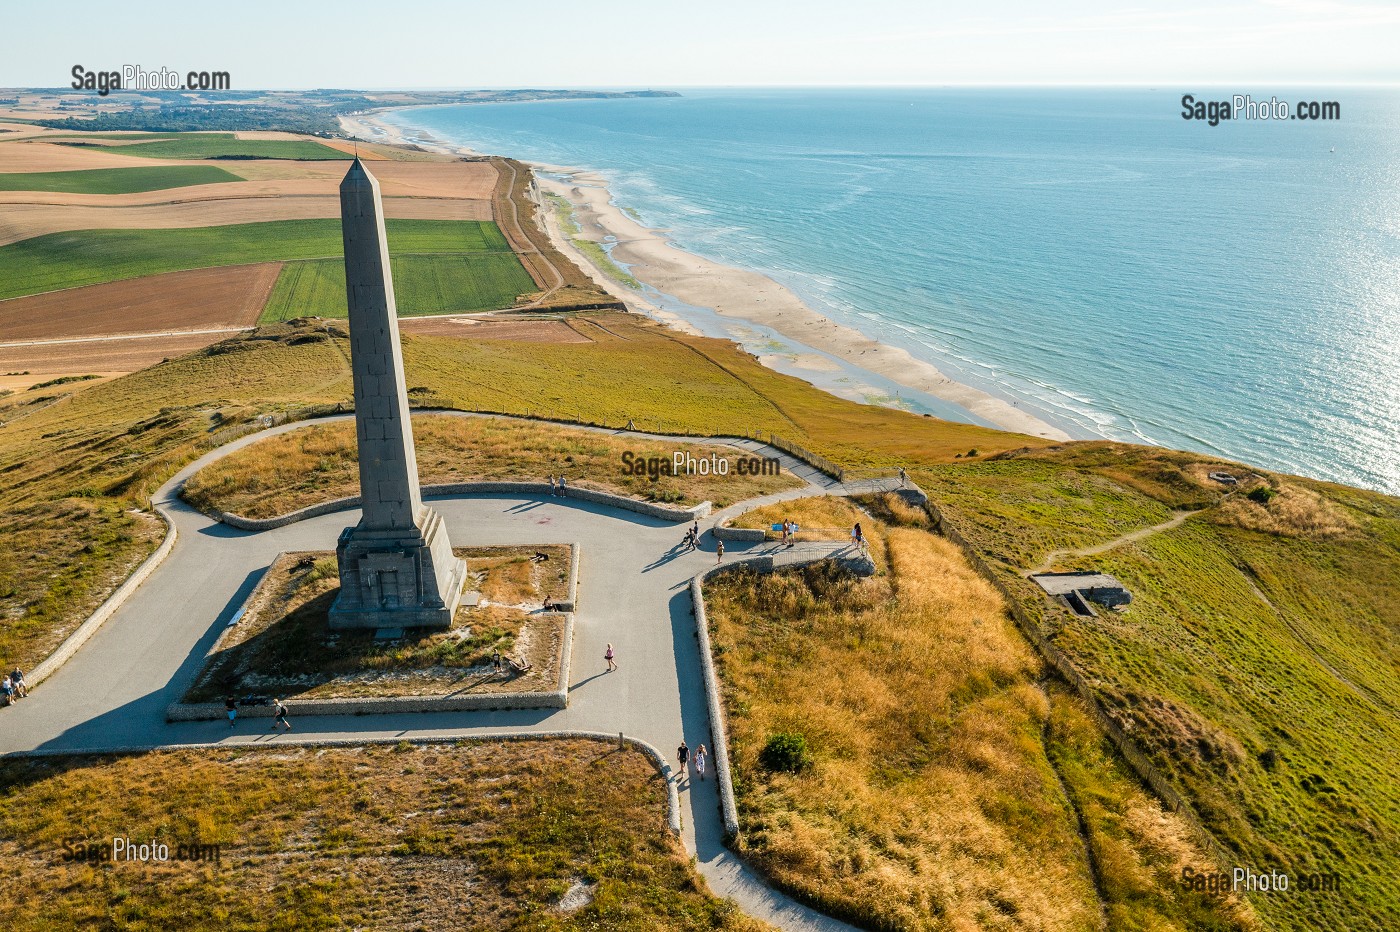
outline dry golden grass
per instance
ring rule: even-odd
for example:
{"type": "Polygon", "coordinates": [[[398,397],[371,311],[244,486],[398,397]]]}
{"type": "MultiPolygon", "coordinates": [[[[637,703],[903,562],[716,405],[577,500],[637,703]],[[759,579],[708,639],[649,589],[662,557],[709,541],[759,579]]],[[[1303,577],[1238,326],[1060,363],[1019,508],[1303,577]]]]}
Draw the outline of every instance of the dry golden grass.
{"type": "MultiPolygon", "coordinates": [[[[730,722],[746,855],[779,886],[821,907],[875,929],[1082,929],[1099,927],[1106,912],[1119,911],[1122,928],[1198,929],[1188,918],[1220,919],[1214,905],[1174,891],[1157,850],[1181,828],[1172,818],[1157,832],[1145,814],[1133,832],[1090,824],[1088,839],[1080,834],[1076,805],[1080,795],[1114,807],[1132,786],[1108,758],[1072,785],[1056,771],[1045,746],[1053,699],[1038,685],[1039,664],[990,585],[972,571],[953,544],[919,529],[870,524],[870,537],[887,539],[889,575],[859,581],[825,565],[766,576],[741,573],[713,580],[706,589],[730,722]],[[758,754],[771,734],[803,733],[814,754],[813,768],[797,775],[768,772],[758,754]],[[1109,842],[1150,868],[1137,885],[1097,875],[1105,866],[1089,847],[1109,842]]],[[[1081,713],[1076,724],[1099,736],[1081,713]]]]}
{"type": "Polygon", "coordinates": [[[125,156],[103,151],[50,143],[37,140],[6,142],[0,139],[0,172],[41,172],[166,165],[180,165],[180,161],[125,156]]]}
{"type": "Polygon", "coordinates": [[[665,784],[641,754],[586,740],[438,745],[159,752],[141,755],[5,761],[0,767],[0,884],[6,909],[5,928],[21,932],[52,929],[409,929],[431,932],[470,930],[758,931],[765,928],[709,894],[677,841],[664,830],[665,784]],[[220,844],[219,862],[83,864],[60,859],[68,841],[109,845],[115,836],[150,842],[220,844]],[[592,903],[570,914],[556,909],[566,890],[579,880],[595,885],[592,903]]]}
{"type": "MultiPolygon", "coordinates": [[[[670,459],[673,450],[684,448],[699,458],[712,452],[732,460],[737,453],[733,448],[636,440],[550,424],[445,416],[426,416],[413,419],[420,475],[425,485],[482,479],[544,481],[547,475],[565,474],[572,485],[667,502],[711,500],[717,505],[800,485],[800,481],[786,473],[776,476],[739,476],[732,465],[728,476],[662,476],[655,480],[624,473],[623,454],[670,459]]],[[[355,494],[359,485],[353,421],[343,421],[268,438],[209,465],[186,483],[185,498],[198,507],[256,517],[270,517],[321,501],[355,494]]]]}
{"type": "Polygon", "coordinates": [[[1251,500],[1242,491],[1226,498],[1210,517],[1217,523],[1287,537],[1314,539],[1336,538],[1356,530],[1357,524],[1341,507],[1310,489],[1291,483],[1281,483],[1276,488],[1277,495],[1265,505],[1251,500]]]}

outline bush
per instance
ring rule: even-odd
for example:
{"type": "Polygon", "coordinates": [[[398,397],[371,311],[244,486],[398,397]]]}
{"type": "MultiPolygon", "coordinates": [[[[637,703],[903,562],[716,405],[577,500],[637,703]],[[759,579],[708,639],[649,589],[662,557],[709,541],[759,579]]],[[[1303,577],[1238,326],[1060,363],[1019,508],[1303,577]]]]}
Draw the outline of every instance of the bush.
{"type": "Polygon", "coordinates": [[[760,754],[760,763],[770,771],[797,773],[807,770],[812,765],[812,758],[804,737],[800,734],[775,734],[769,738],[760,754]]]}
{"type": "Polygon", "coordinates": [[[1274,499],[1277,494],[1276,490],[1269,486],[1265,485],[1259,485],[1249,490],[1245,495],[1248,499],[1261,505],[1266,505],[1274,499]]]}

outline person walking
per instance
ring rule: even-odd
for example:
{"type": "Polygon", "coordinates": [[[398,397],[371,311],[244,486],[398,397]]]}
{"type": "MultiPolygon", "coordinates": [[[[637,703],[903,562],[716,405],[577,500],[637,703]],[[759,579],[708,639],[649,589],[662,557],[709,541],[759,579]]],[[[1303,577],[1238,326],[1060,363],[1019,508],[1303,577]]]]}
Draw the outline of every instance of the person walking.
{"type": "Polygon", "coordinates": [[[12,685],[18,698],[26,698],[28,694],[23,671],[17,667],[10,674],[12,685]]]}
{"type": "Polygon", "coordinates": [[[863,531],[859,522],[856,522],[853,527],[851,533],[852,542],[856,549],[863,552],[865,543],[863,535],[863,531]]]}
{"type": "Polygon", "coordinates": [[[721,562],[724,554],[724,543],[722,539],[717,542],[717,547],[716,551],[717,555],[717,565],[721,562]]]}
{"type": "Polygon", "coordinates": [[[906,487],[908,477],[905,468],[900,467],[898,471],[900,482],[900,487],[902,488],[906,487]]]}
{"type": "Polygon", "coordinates": [[[496,675],[501,675],[503,668],[503,664],[502,655],[498,649],[493,651],[492,660],[493,673],[496,675]]]}
{"type": "Polygon", "coordinates": [[[605,653],[605,659],[607,666],[607,672],[612,672],[617,670],[618,666],[615,661],[614,656],[614,649],[612,643],[607,643],[605,653]]]}
{"type": "Polygon", "coordinates": [[[676,751],[678,763],[677,774],[677,780],[683,780],[687,778],[688,772],[688,764],[690,753],[689,748],[683,739],[676,751]]]}
{"type": "Polygon", "coordinates": [[[694,547],[698,548],[701,537],[701,532],[697,519],[692,526],[692,538],[694,543],[694,547]]]}
{"type": "Polygon", "coordinates": [[[705,775],[707,752],[705,745],[702,742],[696,749],[693,756],[695,769],[701,780],[705,781],[705,775]]]}
{"type": "Polygon", "coordinates": [[[225,698],[225,707],[226,713],[231,730],[235,727],[237,714],[237,703],[235,698],[231,694],[225,698]]]}
{"type": "Polygon", "coordinates": [[[276,731],[279,725],[285,727],[288,732],[293,729],[287,719],[288,711],[281,697],[275,700],[275,712],[274,721],[271,730],[276,731]]]}

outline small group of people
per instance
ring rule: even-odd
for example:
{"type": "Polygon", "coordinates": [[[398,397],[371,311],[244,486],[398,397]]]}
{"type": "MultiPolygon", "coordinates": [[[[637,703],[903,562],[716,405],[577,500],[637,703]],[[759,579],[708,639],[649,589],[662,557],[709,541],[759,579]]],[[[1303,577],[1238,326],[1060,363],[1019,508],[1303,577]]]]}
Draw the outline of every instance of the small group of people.
{"type": "Polygon", "coordinates": [[[795,543],[795,537],[797,525],[786,517],[781,523],[780,527],[782,538],[782,543],[788,547],[792,547],[795,543]]]}
{"type": "Polygon", "coordinates": [[[689,550],[696,550],[700,545],[701,532],[697,520],[687,531],[682,544],[689,550]]]}
{"type": "Polygon", "coordinates": [[[26,698],[28,694],[23,671],[17,667],[0,680],[0,704],[7,706],[12,704],[22,698],[26,698]]]}
{"type": "Polygon", "coordinates": [[[557,478],[551,474],[548,477],[551,496],[560,496],[565,495],[566,489],[566,478],[562,473],[557,478]]]}
{"type": "Polygon", "coordinates": [[[505,656],[498,650],[493,650],[492,661],[493,672],[498,675],[504,673],[508,666],[513,675],[519,675],[529,672],[531,665],[528,660],[517,661],[514,657],[505,656]]]}
{"type": "Polygon", "coordinates": [[[703,742],[692,752],[683,739],[677,750],[678,770],[678,780],[685,779],[688,773],[687,766],[691,763],[700,779],[705,781],[706,763],[708,752],[703,742]]]}
{"type": "MultiPolygon", "coordinates": [[[[280,727],[289,732],[293,729],[288,720],[288,710],[281,697],[274,699],[273,723],[270,730],[275,731],[280,727]]],[[[231,729],[235,728],[238,711],[238,700],[232,695],[228,695],[224,700],[226,715],[231,729]]]]}

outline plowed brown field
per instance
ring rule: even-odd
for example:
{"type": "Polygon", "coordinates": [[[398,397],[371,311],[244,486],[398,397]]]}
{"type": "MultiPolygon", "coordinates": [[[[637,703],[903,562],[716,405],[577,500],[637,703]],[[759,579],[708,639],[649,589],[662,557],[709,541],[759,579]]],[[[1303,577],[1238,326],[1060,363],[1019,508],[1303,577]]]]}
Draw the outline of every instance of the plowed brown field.
{"type": "Polygon", "coordinates": [[[260,264],[176,272],[0,301],[0,343],[160,331],[254,325],[281,270],[281,263],[260,264]]]}

